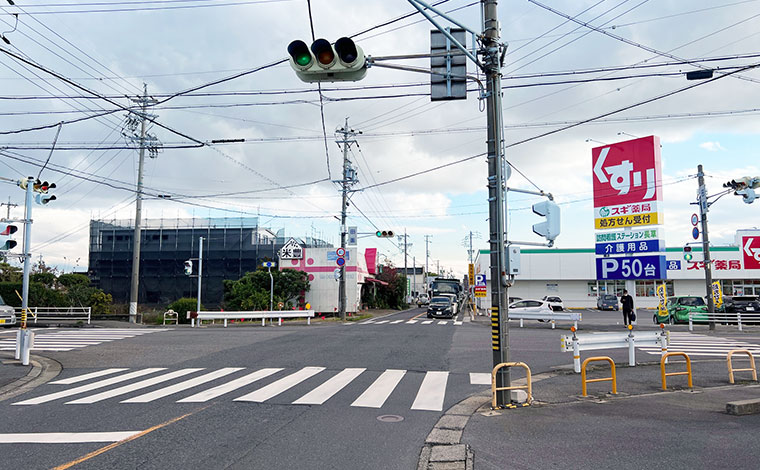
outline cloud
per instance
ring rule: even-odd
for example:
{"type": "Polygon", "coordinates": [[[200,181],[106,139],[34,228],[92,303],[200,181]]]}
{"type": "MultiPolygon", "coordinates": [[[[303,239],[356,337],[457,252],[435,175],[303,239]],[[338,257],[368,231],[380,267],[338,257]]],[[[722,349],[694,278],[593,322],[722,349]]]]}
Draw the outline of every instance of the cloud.
{"type": "Polygon", "coordinates": [[[721,142],[704,142],[699,145],[699,147],[711,152],[722,151],[726,151],[726,149],[719,143],[721,142]]]}

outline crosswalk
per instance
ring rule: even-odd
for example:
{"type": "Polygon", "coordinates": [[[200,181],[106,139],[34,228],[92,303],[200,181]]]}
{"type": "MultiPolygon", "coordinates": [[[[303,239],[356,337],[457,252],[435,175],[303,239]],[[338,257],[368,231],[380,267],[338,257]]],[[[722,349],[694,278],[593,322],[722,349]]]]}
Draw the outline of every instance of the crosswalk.
{"type": "Polygon", "coordinates": [[[257,370],[240,367],[228,367],[212,370],[201,368],[186,368],[174,370],[158,367],[131,370],[127,368],[108,368],[54,381],[45,386],[46,393],[16,402],[11,405],[39,405],[55,402],[71,405],[88,405],[109,400],[124,404],[149,403],[159,400],[170,400],[176,403],[201,403],[223,397],[235,402],[273,403],[299,405],[322,405],[339,395],[338,403],[358,408],[382,408],[391,401],[395,406],[400,402],[411,410],[430,411],[442,411],[447,388],[452,380],[461,386],[464,381],[470,385],[490,385],[490,373],[453,374],[447,371],[409,371],[401,369],[389,369],[382,371],[371,371],[364,368],[347,368],[335,371],[322,367],[307,366],[300,369],[262,368],[257,370]],[[349,386],[361,377],[362,385],[355,387],[349,386]],[[256,389],[256,382],[267,383],[256,389]]]}
{"type": "Polygon", "coordinates": [[[414,318],[407,320],[408,319],[392,320],[391,319],[379,320],[372,319],[357,323],[361,325],[437,325],[461,326],[464,322],[462,320],[452,319],[445,320],[421,318],[420,319],[414,318]]]}
{"type": "MultiPolygon", "coordinates": [[[[34,343],[31,349],[36,351],[63,352],[112,341],[130,338],[156,332],[170,331],[167,329],[98,329],[55,330],[51,331],[48,329],[35,331],[34,343]]],[[[16,340],[13,336],[0,339],[0,351],[13,351],[16,347],[16,340]]]]}
{"type": "MultiPolygon", "coordinates": [[[[745,349],[750,351],[754,355],[760,355],[760,345],[732,339],[719,337],[681,332],[670,332],[669,338],[668,352],[685,352],[691,357],[726,357],[729,351],[733,349],[745,349]]],[[[653,355],[661,355],[661,349],[658,347],[638,347],[638,349],[653,355]]]]}

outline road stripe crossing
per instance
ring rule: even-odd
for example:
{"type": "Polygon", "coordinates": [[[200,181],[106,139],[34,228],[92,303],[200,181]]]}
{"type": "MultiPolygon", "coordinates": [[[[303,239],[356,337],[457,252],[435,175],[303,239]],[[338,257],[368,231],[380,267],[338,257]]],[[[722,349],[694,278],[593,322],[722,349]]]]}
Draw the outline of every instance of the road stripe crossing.
{"type": "MultiPolygon", "coordinates": [[[[679,332],[670,332],[669,339],[668,352],[684,352],[695,357],[726,357],[729,351],[733,349],[746,349],[755,354],[760,354],[760,345],[721,337],[679,332]]],[[[639,349],[649,354],[656,355],[661,355],[661,350],[659,346],[657,347],[639,347],[639,349]]]]}
{"type": "MultiPolygon", "coordinates": [[[[290,402],[290,398],[278,399],[281,404],[289,403],[296,405],[321,405],[328,401],[350,393],[350,406],[364,408],[382,408],[395,393],[395,403],[407,396],[411,403],[410,410],[433,411],[442,411],[450,375],[448,371],[427,371],[419,383],[420,372],[413,372],[409,379],[417,388],[413,395],[408,387],[398,388],[402,381],[409,375],[407,370],[390,369],[380,372],[368,372],[366,368],[346,368],[333,373],[322,367],[306,367],[286,373],[280,368],[265,368],[246,373],[244,367],[227,367],[209,371],[202,368],[188,368],[169,371],[164,368],[150,368],[130,371],[120,368],[105,369],[56,381],[47,386],[75,385],[70,388],[14,403],[14,405],[37,405],[78,395],[76,399],[65,401],[65,405],[87,405],[113,399],[119,403],[144,404],[177,395],[176,403],[197,403],[206,402],[282,372],[283,375],[256,389],[231,397],[231,401],[263,403],[285,392],[299,392],[300,398],[290,402]],[[371,384],[348,388],[364,373],[379,374],[371,384]],[[184,398],[177,396],[184,392],[195,393],[184,398]],[[128,394],[134,395],[120,401],[118,398],[128,394]],[[212,388],[197,391],[203,384],[212,388]],[[155,390],[157,384],[167,384],[155,390]],[[155,389],[139,393],[148,388],[155,389]]],[[[459,381],[466,380],[472,385],[484,385],[489,383],[483,376],[490,376],[485,373],[459,374],[459,381]]]]}
{"type": "Polygon", "coordinates": [[[321,385],[292,403],[294,404],[310,404],[321,405],[330,398],[349,384],[353,380],[366,370],[365,368],[347,368],[342,371],[321,385]]]}
{"type": "Polygon", "coordinates": [[[400,324],[409,325],[413,325],[418,323],[421,325],[432,325],[430,324],[444,325],[461,326],[465,321],[453,319],[449,320],[439,320],[436,324],[436,320],[426,319],[428,320],[417,320],[416,317],[408,320],[404,319],[396,320],[383,320],[377,321],[373,319],[367,320],[357,323],[359,325],[396,325],[400,324]]]}
{"type": "Polygon", "coordinates": [[[51,382],[53,384],[57,384],[66,385],[84,381],[112,374],[118,372],[126,371],[126,368],[112,368],[81,375],[66,379],[59,380],[51,382]]]}
{"type": "Polygon", "coordinates": [[[44,403],[66,397],[93,390],[129,380],[163,370],[166,368],[149,368],[132,372],[93,383],[84,385],[70,389],[61,391],[16,403],[12,405],[32,405],[44,403]]]}
{"type": "Polygon", "coordinates": [[[281,393],[315,375],[324,370],[324,367],[305,367],[300,370],[274,382],[260,389],[235,399],[235,401],[263,402],[281,393]]]}
{"type": "Polygon", "coordinates": [[[239,367],[228,367],[202,375],[198,377],[167,387],[120,402],[123,403],[145,403],[174,394],[199,385],[209,382],[244,369],[239,367]]]}
{"type": "Polygon", "coordinates": [[[405,320],[401,319],[403,320],[399,320],[391,321],[390,324],[397,324],[402,322],[405,320]]]}
{"type": "MultiPolygon", "coordinates": [[[[93,328],[91,329],[63,330],[45,331],[35,330],[34,344],[31,349],[35,351],[64,352],[85,347],[113,341],[126,339],[157,332],[169,331],[169,329],[107,329],[93,328]]],[[[5,351],[15,350],[16,344],[15,337],[0,339],[0,350],[5,351]]]]}
{"type": "Polygon", "coordinates": [[[381,408],[387,399],[407,372],[403,370],[388,369],[381,374],[370,387],[350,405],[354,407],[358,407],[381,408]]]}
{"type": "Polygon", "coordinates": [[[67,402],[67,404],[90,404],[121,395],[164,382],[196,372],[204,369],[201,368],[190,368],[183,369],[147,379],[139,382],[123,386],[112,390],[106,391],[90,396],[67,402]]]}
{"type": "Polygon", "coordinates": [[[416,410],[420,410],[437,411],[442,410],[448,377],[449,373],[440,371],[427,371],[411,409],[416,410]]]}
{"type": "Polygon", "coordinates": [[[231,392],[238,389],[274,374],[282,370],[281,368],[264,368],[229,382],[198,393],[189,397],[179,400],[178,403],[196,403],[205,402],[231,392]]]}
{"type": "Polygon", "coordinates": [[[425,325],[433,323],[433,320],[425,320],[427,321],[423,321],[421,324],[425,325]]]}
{"type": "Polygon", "coordinates": [[[410,320],[405,323],[409,324],[413,324],[417,323],[417,320],[410,320]]]}
{"type": "Polygon", "coordinates": [[[0,444],[60,444],[83,443],[117,442],[139,434],[142,431],[126,431],[124,432],[62,432],[40,433],[14,433],[0,434],[0,444]]]}

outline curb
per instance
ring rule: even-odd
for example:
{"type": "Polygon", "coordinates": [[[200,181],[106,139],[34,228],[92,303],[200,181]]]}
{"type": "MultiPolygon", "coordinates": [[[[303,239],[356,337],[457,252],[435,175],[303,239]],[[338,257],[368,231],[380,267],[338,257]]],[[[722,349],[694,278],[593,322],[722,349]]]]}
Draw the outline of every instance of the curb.
{"type": "Polygon", "coordinates": [[[0,388],[0,402],[25,393],[55,378],[61,372],[62,368],[60,363],[54,360],[41,356],[34,356],[30,357],[30,363],[33,367],[26,376],[19,379],[12,383],[0,388]]]}

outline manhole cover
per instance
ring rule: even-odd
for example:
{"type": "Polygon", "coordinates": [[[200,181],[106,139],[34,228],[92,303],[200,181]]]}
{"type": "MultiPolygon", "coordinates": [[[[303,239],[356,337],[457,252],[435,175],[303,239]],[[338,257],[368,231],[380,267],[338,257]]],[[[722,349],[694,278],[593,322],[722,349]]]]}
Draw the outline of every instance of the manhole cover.
{"type": "Polygon", "coordinates": [[[377,417],[377,420],[383,422],[398,422],[403,421],[404,417],[397,415],[382,415],[377,417]]]}

